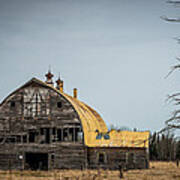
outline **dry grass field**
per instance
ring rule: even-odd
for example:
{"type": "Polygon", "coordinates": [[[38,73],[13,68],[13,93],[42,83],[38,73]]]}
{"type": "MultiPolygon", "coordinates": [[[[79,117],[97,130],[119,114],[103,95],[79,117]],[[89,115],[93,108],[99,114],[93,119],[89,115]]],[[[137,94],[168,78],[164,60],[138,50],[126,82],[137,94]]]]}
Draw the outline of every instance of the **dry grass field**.
{"type": "MultiPolygon", "coordinates": [[[[93,170],[80,171],[76,170],[62,170],[60,171],[51,171],[47,172],[39,171],[12,171],[12,175],[9,171],[0,171],[0,180],[115,180],[120,179],[119,176],[119,171],[115,171],[93,170]]],[[[124,177],[123,179],[126,180],[172,180],[170,179],[180,180],[180,167],[177,168],[175,163],[171,162],[151,162],[150,165],[150,169],[146,170],[133,170],[127,171],[123,173],[124,177]]]]}

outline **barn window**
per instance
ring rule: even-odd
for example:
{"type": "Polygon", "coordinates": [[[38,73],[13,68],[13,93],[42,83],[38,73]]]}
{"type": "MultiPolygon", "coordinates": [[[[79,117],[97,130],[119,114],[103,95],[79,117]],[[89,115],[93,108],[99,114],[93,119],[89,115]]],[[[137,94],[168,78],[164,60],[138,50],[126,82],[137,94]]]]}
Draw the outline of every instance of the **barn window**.
{"type": "Polygon", "coordinates": [[[10,107],[13,108],[15,107],[15,102],[13,101],[10,103],[10,107]]]}
{"type": "Polygon", "coordinates": [[[105,153],[99,153],[98,162],[100,164],[104,164],[105,162],[105,153]]]}
{"type": "Polygon", "coordinates": [[[30,143],[34,143],[35,141],[35,132],[29,132],[29,141],[30,143]]]}
{"type": "Polygon", "coordinates": [[[66,128],[64,129],[63,130],[63,141],[68,141],[69,140],[68,137],[68,129],[66,128]]]}
{"type": "Polygon", "coordinates": [[[69,141],[73,141],[74,136],[72,135],[74,135],[73,132],[74,129],[73,128],[69,128],[69,136],[68,134],[69,138],[68,136],[69,141]]]}
{"type": "Polygon", "coordinates": [[[60,108],[62,107],[62,102],[57,102],[57,107],[60,108]]]}
{"type": "Polygon", "coordinates": [[[56,128],[53,128],[52,130],[52,134],[55,135],[56,135],[56,128]]]}
{"type": "Polygon", "coordinates": [[[57,129],[57,141],[59,142],[63,140],[62,137],[62,130],[61,129],[57,129]]]}
{"type": "Polygon", "coordinates": [[[51,156],[51,160],[54,161],[55,159],[55,155],[53,153],[51,156]]]}
{"type": "Polygon", "coordinates": [[[17,143],[21,143],[21,136],[16,136],[16,141],[17,143]]]}
{"type": "Polygon", "coordinates": [[[46,128],[45,131],[45,143],[49,144],[50,142],[50,128],[46,128]]]}
{"type": "Polygon", "coordinates": [[[83,132],[78,132],[77,137],[78,135],[78,141],[82,141],[83,139],[83,132]]]}
{"type": "Polygon", "coordinates": [[[24,135],[23,138],[23,143],[27,143],[27,135],[24,135]]]}
{"type": "Polygon", "coordinates": [[[11,136],[7,138],[6,138],[5,142],[8,143],[15,143],[16,141],[16,140],[15,136],[11,136]]]}

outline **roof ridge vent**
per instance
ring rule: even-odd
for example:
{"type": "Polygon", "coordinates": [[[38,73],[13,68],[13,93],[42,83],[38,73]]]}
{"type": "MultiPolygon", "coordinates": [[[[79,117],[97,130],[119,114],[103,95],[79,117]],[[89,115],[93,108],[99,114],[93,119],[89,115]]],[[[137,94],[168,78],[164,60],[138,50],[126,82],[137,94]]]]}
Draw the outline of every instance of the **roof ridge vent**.
{"type": "Polygon", "coordinates": [[[45,80],[46,84],[52,85],[53,87],[54,84],[52,79],[54,76],[51,72],[50,68],[49,67],[48,73],[45,75],[47,79],[46,78],[46,82],[45,80]]]}
{"type": "Polygon", "coordinates": [[[73,96],[76,100],[77,98],[77,94],[78,96],[77,92],[77,88],[74,88],[73,91],[73,96]]]}
{"type": "Polygon", "coordinates": [[[63,89],[64,83],[60,78],[60,76],[56,82],[57,86],[55,87],[62,93],[63,93],[63,89]]]}

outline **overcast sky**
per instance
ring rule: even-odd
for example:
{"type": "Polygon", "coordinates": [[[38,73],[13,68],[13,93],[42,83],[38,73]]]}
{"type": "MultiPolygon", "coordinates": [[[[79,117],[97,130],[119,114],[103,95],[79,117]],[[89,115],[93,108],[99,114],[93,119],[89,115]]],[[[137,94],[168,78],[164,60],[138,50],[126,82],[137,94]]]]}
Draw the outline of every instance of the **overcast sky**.
{"type": "Polygon", "coordinates": [[[164,121],[168,119],[175,108],[173,105],[165,102],[167,95],[179,91],[178,73],[176,72],[166,79],[164,78],[170,70],[170,66],[177,64],[175,59],[179,54],[179,46],[173,38],[180,36],[179,29],[179,24],[168,23],[162,20],[160,16],[166,15],[170,17],[179,17],[179,9],[167,4],[165,0],[76,0],[0,0],[0,96],[1,101],[11,92],[33,77],[45,80],[44,75],[47,71],[50,64],[56,80],[59,72],[65,84],[65,92],[72,94],[72,89],[77,86],[79,99],[95,108],[101,115],[108,125],[113,124],[119,127],[126,126],[130,128],[136,128],[139,130],[149,130],[153,131],[161,129],[164,125],[164,121]]]}

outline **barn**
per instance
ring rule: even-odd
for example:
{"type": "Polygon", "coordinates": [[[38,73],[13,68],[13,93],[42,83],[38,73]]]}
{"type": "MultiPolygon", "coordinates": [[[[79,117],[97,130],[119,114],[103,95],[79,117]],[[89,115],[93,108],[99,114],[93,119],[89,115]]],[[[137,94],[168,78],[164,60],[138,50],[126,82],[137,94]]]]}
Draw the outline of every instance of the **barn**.
{"type": "Polygon", "coordinates": [[[44,82],[36,78],[33,78],[5,98],[0,105],[0,168],[5,170],[10,168],[15,169],[49,170],[54,169],[80,169],[89,168],[93,169],[98,168],[113,169],[117,169],[120,165],[127,169],[148,168],[149,164],[148,141],[149,135],[148,131],[141,132],[129,131],[119,131],[113,130],[109,131],[105,123],[99,114],[92,108],[78,99],[77,94],[77,89],[73,89],[73,97],[65,93],[63,87],[63,82],[59,77],[55,86],[53,82],[53,74],[49,71],[46,75],[46,81],[44,82]]]}

